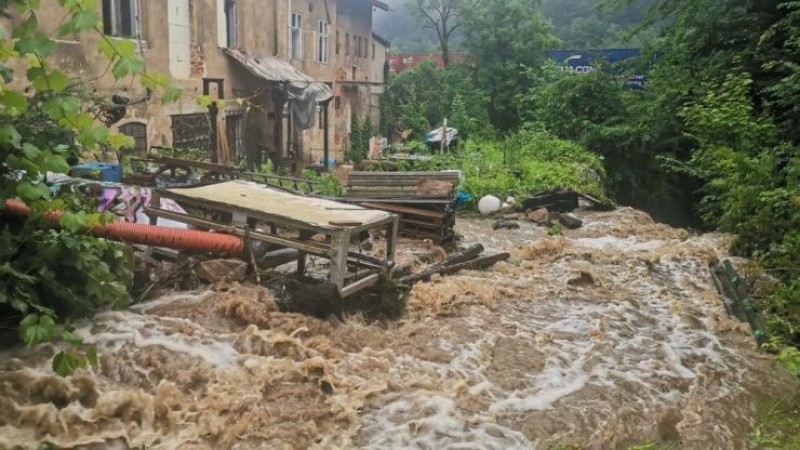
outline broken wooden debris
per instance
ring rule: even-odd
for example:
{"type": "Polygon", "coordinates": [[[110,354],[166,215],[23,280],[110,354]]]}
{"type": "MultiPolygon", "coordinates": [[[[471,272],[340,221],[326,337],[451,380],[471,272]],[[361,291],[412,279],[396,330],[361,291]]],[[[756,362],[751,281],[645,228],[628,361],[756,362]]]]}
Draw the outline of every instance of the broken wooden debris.
{"type": "Polygon", "coordinates": [[[602,211],[612,210],[616,207],[611,203],[606,201],[602,201],[586,194],[567,189],[555,189],[547,191],[543,191],[535,194],[522,202],[524,210],[533,210],[545,208],[551,211],[566,213],[573,211],[579,207],[579,198],[589,203],[588,209],[602,211]]]}
{"type": "Polygon", "coordinates": [[[455,222],[454,199],[454,186],[458,183],[459,173],[454,171],[443,171],[439,172],[350,172],[346,184],[346,198],[341,200],[367,207],[400,214],[400,222],[399,235],[407,237],[429,239],[439,245],[448,245],[453,243],[455,234],[453,228],[455,222]]]}
{"type": "Polygon", "coordinates": [[[484,256],[480,256],[484,249],[481,244],[475,244],[467,248],[453,253],[441,262],[430,266],[421,272],[416,274],[408,275],[399,278],[398,283],[407,286],[417,282],[429,280],[433,275],[438,274],[446,275],[455,273],[461,270],[474,269],[480,269],[510,258],[510,254],[506,253],[501,253],[484,256]]]}
{"type": "Polygon", "coordinates": [[[537,193],[522,202],[524,210],[537,210],[545,207],[548,211],[564,212],[570,212],[578,208],[579,204],[578,199],[578,194],[570,190],[551,190],[537,193]]]}
{"type": "Polygon", "coordinates": [[[615,209],[615,205],[608,201],[602,201],[586,194],[578,193],[579,197],[589,203],[588,209],[596,211],[610,211],[615,209]]]}

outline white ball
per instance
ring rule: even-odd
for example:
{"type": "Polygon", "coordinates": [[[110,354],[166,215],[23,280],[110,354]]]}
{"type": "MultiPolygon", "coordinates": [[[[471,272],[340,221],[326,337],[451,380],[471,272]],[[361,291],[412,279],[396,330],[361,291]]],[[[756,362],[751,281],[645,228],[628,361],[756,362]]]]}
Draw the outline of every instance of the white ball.
{"type": "Polygon", "coordinates": [[[501,207],[502,203],[500,199],[496,197],[491,195],[487,195],[480,199],[478,204],[478,208],[481,214],[488,214],[499,211],[501,207]]]}

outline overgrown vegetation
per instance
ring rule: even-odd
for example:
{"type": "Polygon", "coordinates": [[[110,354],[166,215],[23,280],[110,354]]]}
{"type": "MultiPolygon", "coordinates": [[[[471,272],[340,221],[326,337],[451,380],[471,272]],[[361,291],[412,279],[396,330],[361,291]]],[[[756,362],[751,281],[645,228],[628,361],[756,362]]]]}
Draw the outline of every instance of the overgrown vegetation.
{"type": "Polygon", "coordinates": [[[558,187],[568,188],[604,198],[602,183],[604,171],[600,158],[574,143],[556,138],[543,131],[527,129],[521,129],[503,141],[489,140],[469,140],[457,152],[433,158],[430,162],[417,163],[414,170],[438,170],[453,169],[460,170],[465,177],[459,188],[468,192],[475,201],[488,194],[504,197],[510,196],[522,198],[535,192],[558,187]]]}
{"type": "MultiPolygon", "coordinates": [[[[111,218],[96,213],[96,204],[78,197],[56,198],[45,183],[46,172],[67,172],[67,158],[78,151],[90,152],[104,145],[117,149],[131,145],[131,138],[113,134],[97,120],[106,111],[94,96],[86,96],[79,90],[80,80],[72,79],[50,63],[58,44],[39,30],[37,15],[40,1],[2,0],[0,10],[14,9],[19,18],[13,30],[0,29],[0,154],[0,211],[3,215],[0,231],[0,318],[17,321],[20,339],[29,345],[56,340],[79,346],[81,338],[72,332],[66,319],[85,316],[101,308],[124,306],[129,301],[127,286],[131,279],[132,258],[130,252],[120,245],[90,236],[87,231],[111,218]],[[23,202],[32,210],[30,216],[14,219],[5,215],[6,203],[10,198],[23,202]],[[43,214],[49,210],[63,210],[56,227],[43,214]],[[26,82],[13,84],[16,77],[26,77],[26,82]],[[30,88],[16,87],[28,84],[30,88]]],[[[111,74],[117,79],[135,77],[145,86],[159,94],[164,102],[173,100],[181,93],[164,75],[146,72],[134,42],[106,38],[98,29],[99,18],[95,0],[58,0],[67,12],[58,29],[59,36],[96,32],[99,36],[98,51],[108,59],[111,74]]],[[[85,354],[69,348],[55,355],[52,368],[61,375],[97,362],[96,351],[88,347],[85,354]]]]}

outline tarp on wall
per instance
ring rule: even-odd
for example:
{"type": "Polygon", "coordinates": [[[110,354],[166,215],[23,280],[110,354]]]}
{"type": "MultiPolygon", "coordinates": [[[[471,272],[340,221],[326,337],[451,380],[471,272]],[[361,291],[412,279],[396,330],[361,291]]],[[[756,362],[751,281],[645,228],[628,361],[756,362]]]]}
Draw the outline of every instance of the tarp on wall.
{"type": "Polygon", "coordinates": [[[226,53],[254,75],[267,81],[281,83],[286,90],[291,101],[292,126],[296,131],[308,129],[315,126],[316,110],[316,104],[330,100],[333,96],[333,92],[327,84],[316,80],[294,67],[288,62],[272,56],[256,56],[237,49],[225,49],[226,53]]]}

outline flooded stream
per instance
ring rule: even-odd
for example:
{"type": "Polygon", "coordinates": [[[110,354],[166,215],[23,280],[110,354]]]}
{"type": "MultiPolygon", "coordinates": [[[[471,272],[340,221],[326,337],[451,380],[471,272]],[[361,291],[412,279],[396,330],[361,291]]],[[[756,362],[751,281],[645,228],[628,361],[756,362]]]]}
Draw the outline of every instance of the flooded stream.
{"type": "MultiPolygon", "coordinates": [[[[272,294],[262,287],[233,285],[221,290],[173,294],[122,312],[104,312],[78,329],[87,342],[98,345],[100,367],[62,380],[48,368],[55,349],[46,345],[7,352],[0,358],[0,449],[48,442],[67,448],[293,449],[297,448],[546,449],[553,443],[591,449],[614,449],[654,440],[685,449],[746,449],[757,400],[795,389],[793,380],[756,349],[748,327],[728,318],[708,273],[709,261],[725,256],[730,239],[722,234],[695,235],[654,222],[644,214],[629,208],[607,213],[579,212],[585,227],[549,238],[545,229],[523,222],[522,229],[492,231],[492,221],[478,218],[460,219],[457,227],[466,244],[480,242],[490,251],[510,251],[512,258],[488,271],[469,271],[414,286],[404,320],[372,325],[357,317],[325,320],[279,312],[272,294]]],[[[413,260],[408,246],[401,246],[400,259],[413,260]]]]}

